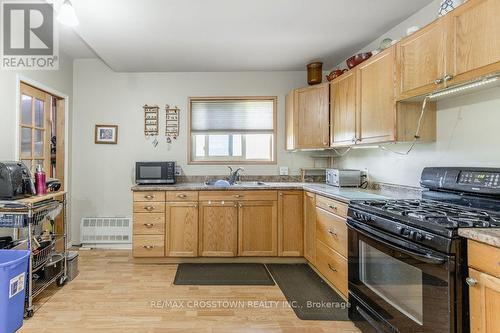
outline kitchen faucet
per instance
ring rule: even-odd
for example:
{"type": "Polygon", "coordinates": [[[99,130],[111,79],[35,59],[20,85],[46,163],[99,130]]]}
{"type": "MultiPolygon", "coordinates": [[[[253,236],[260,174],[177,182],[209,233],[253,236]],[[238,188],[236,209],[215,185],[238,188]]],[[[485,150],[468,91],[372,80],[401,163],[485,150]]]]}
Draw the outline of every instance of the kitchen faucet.
{"type": "Polygon", "coordinates": [[[233,171],[233,168],[230,166],[227,167],[230,169],[230,175],[229,173],[228,183],[229,181],[230,185],[234,185],[237,180],[239,179],[239,175],[240,171],[244,171],[244,169],[240,167],[233,171]]]}

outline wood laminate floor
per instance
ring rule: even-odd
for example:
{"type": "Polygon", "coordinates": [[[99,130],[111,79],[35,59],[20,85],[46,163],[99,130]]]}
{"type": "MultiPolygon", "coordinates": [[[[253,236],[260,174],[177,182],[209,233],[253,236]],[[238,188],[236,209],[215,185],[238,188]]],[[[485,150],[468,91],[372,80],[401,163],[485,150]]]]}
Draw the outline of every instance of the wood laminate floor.
{"type": "Polygon", "coordinates": [[[155,265],[133,264],[129,251],[104,251],[80,251],[79,265],[80,273],[76,279],[62,288],[51,287],[36,300],[34,317],[25,321],[21,333],[105,332],[184,333],[296,333],[359,332],[351,322],[302,321],[296,317],[292,309],[287,308],[284,295],[277,286],[174,286],[173,282],[177,265],[155,265]]]}

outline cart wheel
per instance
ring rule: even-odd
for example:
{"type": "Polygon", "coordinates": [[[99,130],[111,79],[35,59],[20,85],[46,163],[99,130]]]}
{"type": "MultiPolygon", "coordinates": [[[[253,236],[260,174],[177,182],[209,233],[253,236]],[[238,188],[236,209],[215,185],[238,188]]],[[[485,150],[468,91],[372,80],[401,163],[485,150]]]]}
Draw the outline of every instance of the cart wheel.
{"type": "Polygon", "coordinates": [[[34,313],[33,309],[29,309],[27,310],[26,311],[26,315],[25,313],[26,318],[30,318],[33,317],[34,313]]]}
{"type": "Polygon", "coordinates": [[[57,286],[60,287],[64,286],[64,285],[66,281],[66,277],[62,277],[58,279],[57,282],[57,286]]]}

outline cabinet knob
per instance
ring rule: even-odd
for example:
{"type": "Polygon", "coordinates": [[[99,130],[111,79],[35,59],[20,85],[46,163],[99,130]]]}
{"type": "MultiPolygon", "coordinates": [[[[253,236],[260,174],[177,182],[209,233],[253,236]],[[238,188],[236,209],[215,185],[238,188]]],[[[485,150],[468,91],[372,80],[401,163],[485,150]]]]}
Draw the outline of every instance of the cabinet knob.
{"type": "Polygon", "coordinates": [[[154,207],[152,206],[147,206],[143,208],[146,209],[144,210],[150,211],[154,210],[154,207]]]}
{"type": "Polygon", "coordinates": [[[150,223],[144,223],[143,225],[148,228],[150,228],[154,226],[154,224],[150,223]]]}
{"type": "Polygon", "coordinates": [[[191,207],[198,208],[198,204],[195,204],[191,207]]]}
{"type": "Polygon", "coordinates": [[[436,79],[434,82],[435,85],[438,85],[443,83],[444,81],[444,79],[442,78],[438,78],[440,79],[436,79]]]}
{"type": "Polygon", "coordinates": [[[181,198],[185,198],[188,196],[185,194],[178,194],[177,197],[181,198]]]}
{"type": "Polygon", "coordinates": [[[472,278],[468,277],[466,279],[467,286],[468,284],[471,288],[472,287],[476,286],[478,282],[476,282],[478,281],[472,278]]]}
{"type": "Polygon", "coordinates": [[[453,75],[447,74],[444,78],[444,80],[443,78],[444,82],[447,82],[453,79],[454,77],[453,75]]]}
{"type": "Polygon", "coordinates": [[[243,205],[244,204],[240,203],[239,202],[238,207],[242,208],[240,207],[243,207],[243,205]]]}
{"type": "Polygon", "coordinates": [[[243,195],[237,194],[235,196],[236,198],[240,198],[244,196],[243,195]]]}
{"type": "Polygon", "coordinates": [[[151,245],[144,245],[143,248],[148,249],[152,249],[155,247],[151,245]]]}
{"type": "Polygon", "coordinates": [[[279,195],[282,196],[283,196],[283,192],[279,192],[279,195]]]}
{"type": "Polygon", "coordinates": [[[327,206],[331,209],[336,211],[338,208],[334,205],[330,204],[327,206]]]}
{"type": "Polygon", "coordinates": [[[337,269],[335,268],[329,263],[328,265],[329,269],[333,271],[333,272],[337,272],[337,269]]]}
{"type": "Polygon", "coordinates": [[[154,198],[154,196],[152,195],[147,195],[143,198],[148,199],[149,199],[149,200],[154,198]]]}

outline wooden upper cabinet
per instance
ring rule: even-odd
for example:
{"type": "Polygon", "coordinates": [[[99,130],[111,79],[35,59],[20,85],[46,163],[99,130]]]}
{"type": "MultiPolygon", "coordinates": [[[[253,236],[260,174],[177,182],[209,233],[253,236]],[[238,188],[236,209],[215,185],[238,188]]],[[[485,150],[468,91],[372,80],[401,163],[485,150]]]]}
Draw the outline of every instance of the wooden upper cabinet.
{"type": "Polygon", "coordinates": [[[396,113],[395,88],[395,48],[391,47],[381,53],[357,66],[358,102],[358,132],[357,141],[362,144],[367,143],[395,141],[396,113]]]}
{"type": "Polygon", "coordinates": [[[448,32],[447,73],[454,77],[447,83],[455,84],[466,81],[488,74],[500,71],[500,1],[496,0],[469,0],[446,16],[448,27],[448,32]]]}
{"type": "Polygon", "coordinates": [[[330,143],[332,147],[351,145],[356,142],[356,70],[347,72],[330,83],[330,118],[331,124],[330,143]]]}
{"type": "Polygon", "coordinates": [[[308,192],[304,192],[303,196],[304,204],[304,257],[315,266],[316,252],[316,194],[308,192]]]}
{"type": "Polygon", "coordinates": [[[277,201],[248,201],[239,203],[238,232],[238,256],[277,256],[277,201]]]}
{"type": "Polygon", "coordinates": [[[296,102],[294,108],[296,113],[295,130],[295,149],[329,148],[329,84],[321,84],[296,90],[296,102]]]}
{"type": "Polygon", "coordinates": [[[198,253],[198,202],[175,202],[166,204],[166,233],[165,237],[166,247],[166,256],[177,257],[196,257],[198,253]]]}
{"type": "Polygon", "coordinates": [[[302,191],[280,191],[278,198],[278,256],[290,256],[299,257],[303,256],[303,216],[302,191]]]}
{"type": "Polygon", "coordinates": [[[199,250],[201,256],[218,257],[233,257],[237,255],[237,242],[238,212],[237,203],[233,201],[220,201],[214,202],[211,201],[207,202],[200,202],[199,223],[200,228],[199,239],[199,250]]]}
{"type": "Polygon", "coordinates": [[[397,46],[397,83],[396,92],[398,101],[429,93],[437,89],[444,87],[444,78],[446,70],[445,65],[446,35],[446,25],[444,20],[439,20],[434,23],[427,26],[410,36],[402,40],[397,46]]]}

